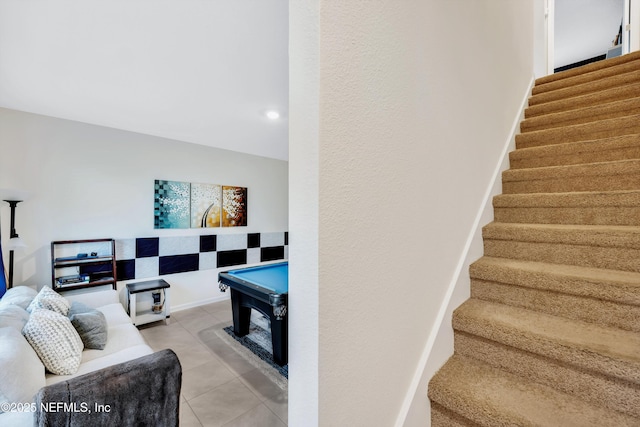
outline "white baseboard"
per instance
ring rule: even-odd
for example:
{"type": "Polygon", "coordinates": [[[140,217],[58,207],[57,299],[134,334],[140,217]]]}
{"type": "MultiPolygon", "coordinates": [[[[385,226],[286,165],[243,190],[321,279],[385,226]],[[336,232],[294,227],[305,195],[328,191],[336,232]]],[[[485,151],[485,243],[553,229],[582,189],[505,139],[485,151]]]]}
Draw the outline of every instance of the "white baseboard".
{"type": "Polygon", "coordinates": [[[443,301],[425,345],[413,378],[397,417],[395,427],[403,427],[409,419],[419,419],[420,426],[430,426],[430,407],[426,396],[428,382],[435,373],[453,353],[453,331],[451,325],[452,311],[467,299],[470,293],[469,277],[467,273],[470,265],[482,255],[482,227],[493,220],[492,198],[502,192],[501,173],[509,167],[509,153],[515,149],[515,136],[519,131],[519,126],[522,119],[536,78],[532,77],[521,103],[519,113],[513,121],[509,136],[505,142],[501,155],[494,170],[492,178],[489,184],[458,263],[452,280],[449,284],[443,301]],[[411,410],[416,399],[427,399],[426,403],[418,416],[411,417],[411,410]],[[448,354],[434,356],[432,351],[440,345],[450,347],[448,354]]]}
{"type": "Polygon", "coordinates": [[[190,303],[182,304],[175,306],[171,306],[171,313],[176,312],[193,308],[200,306],[218,302],[219,302],[231,299],[229,295],[222,295],[222,296],[211,298],[205,299],[190,303]]]}

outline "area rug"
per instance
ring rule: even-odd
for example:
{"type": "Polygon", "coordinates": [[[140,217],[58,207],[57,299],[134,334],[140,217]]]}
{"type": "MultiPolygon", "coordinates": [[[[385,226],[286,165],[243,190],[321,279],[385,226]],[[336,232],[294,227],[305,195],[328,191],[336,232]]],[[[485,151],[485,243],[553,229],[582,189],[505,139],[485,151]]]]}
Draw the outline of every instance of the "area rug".
{"type": "Polygon", "coordinates": [[[220,330],[216,330],[216,334],[231,347],[281,388],[286,390],[288,386],[288,365],[280,366],[273,361],[271,338],[269,319],[261,315],[252,314],[249,333],[242,337],[236,336],[233,331],[233,325],[226,326],[220,330]]]}

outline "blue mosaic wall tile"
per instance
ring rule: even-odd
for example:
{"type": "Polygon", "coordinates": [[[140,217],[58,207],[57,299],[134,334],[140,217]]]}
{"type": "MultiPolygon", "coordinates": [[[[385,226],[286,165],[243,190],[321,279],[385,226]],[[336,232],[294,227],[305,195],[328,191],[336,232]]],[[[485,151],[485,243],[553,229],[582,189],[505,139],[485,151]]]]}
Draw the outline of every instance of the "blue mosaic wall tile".
{"type": "Polygon", "coordinates": [[[159,274],[162,275],[195,271],[199,270],[199,254],[187,254],[185,255],[163,256],[159,257],[159,274]]]}
{"type": "Polygon", "coordinates": [[[213,252],[217,250],[217,243],[216,245],[217,240],[217,236],[215,235],[209,235],[205,236],[200,236],[200,252],[213,252]]]}
{"type": "Polygon", "coordinates": [[[260,246],[260,242],[261,238],[260,233],[249,233],[247,236],[247,247],[250,248],[259,248],[260,246]]]}
{"type": "Polygon", "coordinates": [[[127,260],[116,260],[117,279],[118,281],[136,279],[135,272],[135,267],[136,259],[129,259],[127,260]]]}
{"type": "Polygon", "coordinates": [[[284,246],[279,246],[275,247],[265,247],[261,248],[260,261],[262,262],[279,260],[284,259],[284,246]]]}
{"type": "Polygon", "coordinates": [[[158,236],[153,238],[136,238],[136,258],[149,257],[159,256],[159,240],[158,236]]]}

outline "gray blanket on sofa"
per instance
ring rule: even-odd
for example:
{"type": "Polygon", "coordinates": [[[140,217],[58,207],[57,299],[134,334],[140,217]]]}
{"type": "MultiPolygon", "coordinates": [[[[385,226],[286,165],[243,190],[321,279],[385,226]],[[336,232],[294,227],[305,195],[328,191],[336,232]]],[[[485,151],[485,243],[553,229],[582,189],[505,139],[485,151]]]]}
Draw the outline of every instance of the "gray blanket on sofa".
{"type": "Polygon", "coordinates": [[[38,410],[35,415],[35,425],[40,427],[49,426],[61,427],[110,426],[179,426],[179,408],[182,372],[178,358],[172,350],[167,349],[136,359],[106,368],[42,388],[35,397],[38,410]]]}

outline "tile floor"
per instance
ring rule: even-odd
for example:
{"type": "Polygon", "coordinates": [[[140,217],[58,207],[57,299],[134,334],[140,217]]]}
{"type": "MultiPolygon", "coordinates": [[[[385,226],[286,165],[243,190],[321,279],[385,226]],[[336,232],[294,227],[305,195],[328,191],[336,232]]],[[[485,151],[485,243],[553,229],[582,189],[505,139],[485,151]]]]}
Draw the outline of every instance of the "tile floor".
{"type": "Polygon", "coordinates": [[[282,427],[287,426],[288,394],[240,356],[214,333],[211,327],[222,324],[229,324],[232,320],[230,301],[224,301],[172,313],[169,325],[159,322],[141,326],[141,332],[149,345],[155,350],[170,348],[177,354],[182,365],[183,375],[180,420],[181,427],[201,426],[248,427],[282,427]]]}

